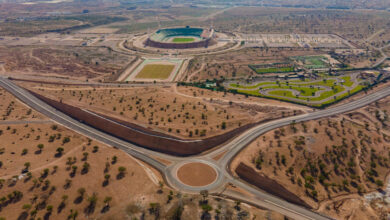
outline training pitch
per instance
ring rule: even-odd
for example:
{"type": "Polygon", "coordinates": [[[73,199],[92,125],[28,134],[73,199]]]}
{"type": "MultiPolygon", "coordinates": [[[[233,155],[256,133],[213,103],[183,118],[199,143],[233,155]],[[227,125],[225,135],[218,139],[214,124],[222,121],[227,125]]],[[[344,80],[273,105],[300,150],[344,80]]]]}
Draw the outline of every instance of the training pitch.
{"type": "Polygon", "coordinates": [[[151,58],[147,58],[142,61],[142,63],[135,67],[134,71],[130,75],[125,81],[173,81],[180,70],[182,65],[183,61],[182,59],[165,59],[151,58]]]}
{"type": "Polygon", "coordinates": [[[167,79],[171,74],[175,67],[175,65],[155,64],[148,64],[143,67],[143,68],[136,76],[136,78],[151,79],[167,79]]]}

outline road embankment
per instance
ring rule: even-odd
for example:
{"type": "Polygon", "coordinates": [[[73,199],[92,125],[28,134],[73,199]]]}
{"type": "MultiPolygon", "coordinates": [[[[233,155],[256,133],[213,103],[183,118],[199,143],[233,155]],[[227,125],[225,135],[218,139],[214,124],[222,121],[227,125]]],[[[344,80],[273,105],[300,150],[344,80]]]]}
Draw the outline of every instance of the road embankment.
{"type": "Polygon", "coordinates": [[[58,110],[77,120],[94,128],[141,147],[175,156],[189,156],[196,155],[218,146],[224,143],[240,134],[244,131],[257,125],[261,122],[246,125],[217,136],[207,138],[198,140],[186,140],[175,137],[148,129],[125,121],[88,111],[82,109],[68,104],[53,100],[29,90],[31,94],[58,110]]]}
{"type": "Polygon", "coordinates": [[[266,192],[283,199],[287,201],[304,207],[309,209],[313,208],[293,193],[289,191],[276,181],[262,175],[257,172],[252,168],[248,166],[243,163],[240,163],[235,170],[235,171],[239,177],[248,183],[257,187],[266,192]]]}

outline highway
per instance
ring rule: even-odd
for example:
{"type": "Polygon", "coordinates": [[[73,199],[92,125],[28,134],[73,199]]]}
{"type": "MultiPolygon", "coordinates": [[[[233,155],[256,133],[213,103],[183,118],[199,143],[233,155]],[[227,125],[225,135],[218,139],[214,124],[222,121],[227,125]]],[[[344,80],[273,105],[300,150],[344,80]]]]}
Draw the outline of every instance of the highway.
{"type": "Polygon", "coordinates": [[[34,109],[49,117],[54,121],[74,131],[106,144],[112,146],[116,147],[154,167],[161,172],[166,182],[173,188],[180,191],[190,193],[199,193],[200,190],[209,190],[211,193],[236,199],[272,210],[294,219],[332,219],[315,212],[287,202],[258,189],[238,179],[231,174],[229,165],[232,159],[251,142],[261,135],[274,129],[296,122],[308,121],[339,114],[363,107],[371,103],[390,95],[390,88],[387,87],[369,95],[367,95],[358,100],[334,107],[305,114],[281,119],[262,124],[248,130],[224,145],[206,154],[190,157],[181,158],[172,156],[142,148],[124,141],[102,132],[73,119],[38,99],[34,96],[8,79],[0,77],[0,86],[34,109]],[[200,187],[192,187],[184,184],[177,178],[176,171],[183,163],[187,163],[192,161],[204,163],[214,168],[218,174],[216,180],[212,183],[206,186],[200,187]],[[254,196],[251,197],[231,190],[226,190],[226,185],[230,183],[247,191],[254,196]],[[168,166],[154,158],[157,157],[173,162],[168,166]],[[224,152],[226,152],[222,158],[217,161],[210,159],[224,152]]]}

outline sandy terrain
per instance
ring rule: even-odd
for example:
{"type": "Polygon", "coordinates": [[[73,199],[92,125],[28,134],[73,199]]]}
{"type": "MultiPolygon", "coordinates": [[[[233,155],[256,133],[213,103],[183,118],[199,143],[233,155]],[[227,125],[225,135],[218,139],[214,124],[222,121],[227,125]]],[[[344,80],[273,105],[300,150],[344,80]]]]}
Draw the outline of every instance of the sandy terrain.
{"type": "Polygon", "coordinates": [[[189,163],[180,167],[177,172],[177,175],[179,179],[183,183],[187,185],[194,186],[204,186],[210,184],[216,179],[217,175],[215,170],[211,167],[203,163],[189,163]]]}
{"type": "Polygon", "coordinates": [[[387,113],[390,109],[390,98],[386,98],[367,107],[339,116],[287,126],[267,133],[260,137],[241,152],[231,165],[233,170],[241,161],[276,181],[311,205],[330,215],[341,219],[350,216],[355,217],[347,219],[370,219],[373,214],[377,219],[390,210],[389,206],[378,205],[381,201],[367,203],[358,193],[364,194],[375,191],[387,184],[386,178],[388,174],[390,156],[388,147],[390,132],[388,128],[387,113]],[[365,212],[360,212],[363,206],[369,211],[365,212]],[[344,195],[342,202],[337,199],[344,195]]]}
{"type": "MultiPolygon", "coordinates": [[[[56,100],[62,99],[64,103],[70,104],[115,117],[126,121],[133,122],[139,125],[159,131],[163,131],[175,136],[189,138],[202,138],[224,133],[249,123],[254,123],[258,121],[273,118],[282,117],[282,111],[284,115],[292,115],[294,112],[286,107],[272,106],[256,107],[258,106],[230,105],[227,103],[222,103],[205,101],[196,97],[189,97],[176,94],[174,89],[167,87],[127,88],[97,88],[95,89],[87,87],[80,88],[70,87],[61,87],[50,85],[36,85],[23,83],[28,87],[39,93],[56,100]]],[[[210,97],[216,97],[217,93],[210,93],[210,97]]],[[[205,89],[204,92],[210,92],[205,89]]]]}
{"type": "MultiPolygon", "coordinates": [[[[217,215],[221,218],[233,218],[238,215],[245,216],[249,218],[265,218],[269,215],[273,219],[283,219],[283,216],[276,213],[251,207],[244,204],[238,206],[230,200],[209,197],[205,199],[198,195],[186,195],[173,191],[157,182],[163,180],[158,172],[119,150],[96,142],[53,123],[39,124],[23,124],[0,124],[0,159],[1,163],[0,170],[0,202],[1,206],[0,217],[8,219],[27,219],[31,217],[45,219],[65,219],[77,215],[77,219],[130,219],[143,217],[147,219],[154,219],[158,215],[162,219],[170,219],[180,209],[182,219],[196,220],[205,213],[199,204],[208,204],[212,209],[205,214],[213,216],[217,215]],[[27,166],[31,176],[27,174],[21,175],[21,171],[27,166]],[[119,166],[126,169],[123,176],[119,175],[119,166]],[[64,149],[61,155],[56,155],[59,147],[64,149]],[[43,144],[43,149],[39,151],[38,144],[43,144]],[[80,191],[82,187],[85,191],[81,197],[80,191]],[[69,141],[64,143],[65,137],[70,137],[69,141]],[[107,182],[105,178],[106,174],[110,175],[107,182]],[[150,211],[152,207],[158,208],[154,211],[150,211]],[[24,149],[28,150],[22,156],[24,149]]],[[[1,90],[2,98],[7,97],[7,101],[19,102],[10,95],[1,90]]],[[[29,109],[18,103],[14,111],[26,111],[29,109]]],[[[15,117],[14,120],[22,121],[15,117]]]]}
{"type": "Polygon", "coordinates": [[[15,75],[13,76],[21,75],[40,76],[58,78],[75,79],[84,81],[93,79],[97,81],[106,79],[107,80],[112,78],[136,57],[120,54],[106,48],[69,47],[51,47],[45,46],[37,47],[31,46],[21,47],[15,46],[17,47],[2,47],[0,50],[0,58],[4,63],[3,67],[5,73],[15,75]]]}
{"type": "Polygon", "coordinates": [[[0,88],[0,121],[3,120],[9,121],[18,120],[23,120],[27,121],[36,120],[47,120],[47,118],[39,113],[31,109],[19,101],[15,99],[12,95],[7,92],[2,88],[0,88]]]}

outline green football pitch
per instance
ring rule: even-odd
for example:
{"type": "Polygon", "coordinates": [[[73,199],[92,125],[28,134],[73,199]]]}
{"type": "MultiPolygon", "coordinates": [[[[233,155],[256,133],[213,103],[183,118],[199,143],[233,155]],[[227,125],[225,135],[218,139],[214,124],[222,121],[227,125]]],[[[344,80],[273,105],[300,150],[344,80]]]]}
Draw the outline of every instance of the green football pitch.
{"type": "Polygon", "coordinates": [[[192,38],[174,38],[172,42],[177,43],[185,43],[192,42],[196,39],[192,38]]]}

